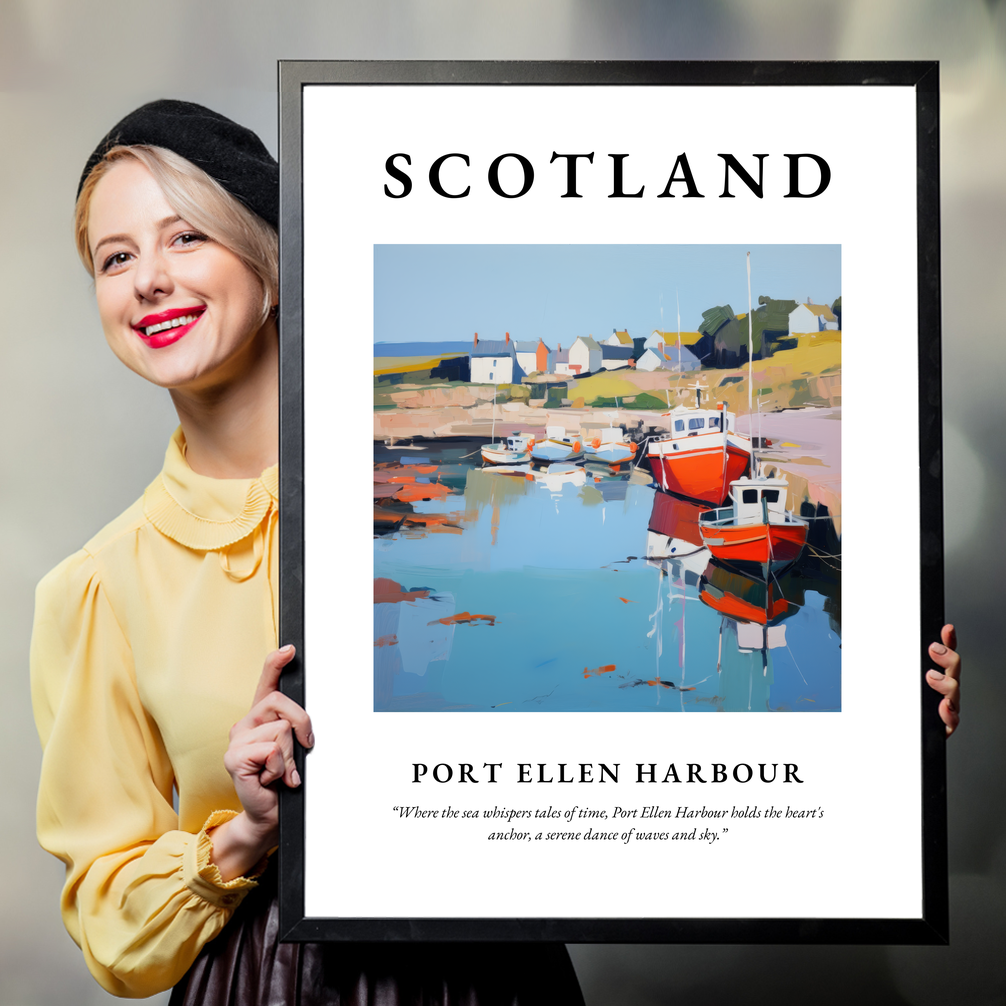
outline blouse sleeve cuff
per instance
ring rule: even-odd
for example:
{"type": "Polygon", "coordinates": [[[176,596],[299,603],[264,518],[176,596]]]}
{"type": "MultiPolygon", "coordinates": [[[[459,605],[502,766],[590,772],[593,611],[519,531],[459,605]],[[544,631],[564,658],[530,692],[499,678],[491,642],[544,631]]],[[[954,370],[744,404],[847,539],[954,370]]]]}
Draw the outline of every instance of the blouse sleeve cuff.
{"type": "Polygon", "coordinates": [[[186,845],[183,860],[183,877],[188,888],[206,901],[220,908],[231,910],[241,903],[248,891],[258,886],[256,880],[264,871],[268,864],[268,856],[264,857],[247,875],[224,881],[217,866],[211,860],[212,842],[208,834],[210,830],[236,817],[238,812],[231,810],[221,810],[211,814],[194,840],[186,845]]]}

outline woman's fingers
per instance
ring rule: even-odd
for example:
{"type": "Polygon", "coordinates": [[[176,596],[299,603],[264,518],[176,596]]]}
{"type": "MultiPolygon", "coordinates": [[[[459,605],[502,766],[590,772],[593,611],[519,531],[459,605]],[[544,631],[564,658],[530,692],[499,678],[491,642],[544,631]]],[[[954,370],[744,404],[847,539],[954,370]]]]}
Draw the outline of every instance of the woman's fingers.
{"type": "Polygon", "coordinates": [[[946,624],[941,631],[941,637],[943,644],[952,650],[958,650],[955,626],[951,624],[946,624]]]}
{"type": "Polygon", "coordinates": [[[961,658],[956,651],[957,641],[954,625],[944,625],[941,634],[942,643],[932,643],[929,648],[929,656],[942,670],[930,669],[926,674],[927,682],[932,688],[943,696],[939,706],[939,714],[945,725],[947,737],[951,735],[958,726],[960,717],[960,684],[961,658]]]}
{"type": "Polygon", "coordinates": [[[960,718],[959,709],[957,704],[958,690],[958,685],[956,681],[931,669],[927,674],[927,683],[937,691],[944,695],[938,707],[940,716],[945,725],[948,738],[958,726],[960,718]]]}
{"type": "Polygon", "coordinates": [[[245,757],[244,753],[254,751],[259,768],[257,773],[261,785],[267,785],[281,778],[291,788],[299,787],[301,780],[295,764],[291,725],[284,719],[275,719],[241,732],[232,739],[231,749],[237,752],[239,758],[245,757]],[[278,754],[278,759],[272,756],[274,749],[278,754]]]}
{"type": "Polygon", "coordinates": [[[285,720],[292,726],[301,744],[305,747],[313,747],[314,743],[311,720],[309,716],[303,708],[283,693],[275,691],[268,694],[250,710],[248,714],[232,728],[231,737],[247,730],[253,729],[259,725],[277,720],[285,720]]]}
{"type": "Polygon", "coordinates": [[[280,718],[288,720],[294,728],[299,741],[306,748],[314,747],[314,739],[310,718],[301,706],[278,690],[279,679],[285,666],[292,660],[296,652],[292,644],[271,652],[266,658],[250,711],[232,730],[232,737],[235,731],[249,728],[270,720],[280,718]]]}
{"type": "Polygon", "coordinates": [[[252,704],[253,708],[270,693],[277,690],[280,677],[283,669],[295,656],[296,651],[294,645],[287,645],[270,653],[265,660],[260,678],[252,704]]]}
{"type": "Polygon", "coordinates": [[[273,740],[262,740],[230,747],[225,755],[225,766],[237,785],[242,782],[257,782],[258,786],[264,787],[282,777],[285,769],[285,761],[281,745],[273,740]]]}

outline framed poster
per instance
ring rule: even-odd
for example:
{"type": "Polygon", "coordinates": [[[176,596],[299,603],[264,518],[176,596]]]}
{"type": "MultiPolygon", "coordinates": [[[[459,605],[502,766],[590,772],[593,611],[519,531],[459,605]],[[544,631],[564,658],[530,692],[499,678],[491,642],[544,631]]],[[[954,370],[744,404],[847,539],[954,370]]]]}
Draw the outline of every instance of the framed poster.
{"type": "Polygon", "coordinates": [[[943,624],[939,340],[938,79],[936,64],[281,63],[282,639],[299,647],[284,688],[310,711],[319,743],[300,763],[305,786],[282,799],[281,909],[287,939],[837,942],[942,942],[947,936],[943,728],[924,678],[927,646],[943,624]]]}

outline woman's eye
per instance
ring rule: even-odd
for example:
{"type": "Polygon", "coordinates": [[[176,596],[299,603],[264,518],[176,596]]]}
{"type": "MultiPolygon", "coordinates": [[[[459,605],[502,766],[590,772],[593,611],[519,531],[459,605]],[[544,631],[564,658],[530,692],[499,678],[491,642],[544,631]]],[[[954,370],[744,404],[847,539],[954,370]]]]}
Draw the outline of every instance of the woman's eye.
{"type": "Polygon", "coordinates": [[[119,252],[111,255],[105,259],[102,268],[102,272],[107,272],[115,270],[129,261],[130,257],[129,253],[125,252],[119,252]]]}
{"type": "Polygon", "coordinates": [[[175,246],[190,247],[204,242],[207,240],[206,236],[198,232],[190,231],[178,235],[174,240],[175,246]]]}

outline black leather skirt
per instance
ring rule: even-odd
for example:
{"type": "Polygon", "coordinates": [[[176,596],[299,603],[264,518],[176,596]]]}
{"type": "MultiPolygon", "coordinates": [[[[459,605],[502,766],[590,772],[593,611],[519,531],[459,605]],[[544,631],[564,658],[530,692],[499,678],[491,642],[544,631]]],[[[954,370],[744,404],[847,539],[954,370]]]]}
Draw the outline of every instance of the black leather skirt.
{"type": "Polygon", "coordinates": [[[564,944],[522,943],[279,943],[278,911],[273,870],[269,870],[258,888],[249,894],[221,934],[205,946],[184,979],[173,990],[169,1006],[584,1006],[580,987],[564,944]]]}

